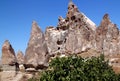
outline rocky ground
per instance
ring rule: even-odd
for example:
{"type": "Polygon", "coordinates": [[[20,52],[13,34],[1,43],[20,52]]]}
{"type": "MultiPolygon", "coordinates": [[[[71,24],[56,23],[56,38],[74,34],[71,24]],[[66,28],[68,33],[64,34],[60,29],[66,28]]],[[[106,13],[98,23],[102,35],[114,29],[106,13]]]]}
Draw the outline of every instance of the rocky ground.
{"type": "Polygon", "coordinates": [[[14,71],[2,71],[4,72],[0,72],[0,81],[27,81],[27,79],[32,77],[34,75],[31,74],[19,72],[17,73],[14,71]]]}

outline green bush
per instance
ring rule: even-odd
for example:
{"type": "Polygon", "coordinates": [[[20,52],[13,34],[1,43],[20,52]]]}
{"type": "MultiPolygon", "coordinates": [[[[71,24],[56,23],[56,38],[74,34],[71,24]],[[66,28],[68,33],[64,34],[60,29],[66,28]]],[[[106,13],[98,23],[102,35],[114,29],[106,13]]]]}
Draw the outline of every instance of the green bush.
{"type": "Polygon", "coordinates": [[[120,75],[115,74],[115,73],[112,68],[108,65],[108,61],[105,61],[104,56],[105,55],[102,55],[99,57],[85,58],[84,60],[83,58],[76,56],[72,56],[68,57],[58,58],[58,57],[52,60],[50,63],[49,69],[41,74],[41,76],[40,81],[120,81],[120,75]]]}

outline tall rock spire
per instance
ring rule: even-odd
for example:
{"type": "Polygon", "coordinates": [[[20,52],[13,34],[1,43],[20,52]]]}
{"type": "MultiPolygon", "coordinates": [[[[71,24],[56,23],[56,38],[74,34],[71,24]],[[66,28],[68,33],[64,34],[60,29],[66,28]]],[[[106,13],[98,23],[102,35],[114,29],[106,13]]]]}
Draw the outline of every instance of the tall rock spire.
{"type": "Polygon", "coordinates": [[[96,42],[97,46],[96,44],[97,50],[101,51],[105,54],[118,54],[118,50],[119,50],[117,45],[119,33],[119,30],[117,26],[113,23],[111,21],[108,14],[106,14],[104,15],[99,27],[96,29],[96,42]]]}
{"type": "Polygon", "coordinates": [[[14,50],[12,47],[12,46],[8,40],[6,40],[3,45],[2,48],[2,64],[5,64],[14,65],[15,61],[16,63],[16,58],[14,50]]]}
{"type": "Polygon", "coordinates": [[[24,64],[24,55],[22,51],[18,51],[17,56],[17,62],[20,64],[24,64]]]}
{"type": "Polygon", "coordinates": [[[42,32],[38,25],[36,21],[33,21],[32,24],[32,30],[31,28],[32,32],[31,30],[31,36],[37,35],[40,31],[42,35],[42,32]]]}
{"type": "Polygon", "coordinates": [[[27,49],[26,48],[25,59],[25,64],[28,66],[34,67],[37,68],[37,67],[41,68],[46,65],[47,61],[47,55],[48,57],[47,53],[48,54],[47,46],[45,42],[45,38],[43,33],[35,21],[33,21],[32,26],[31,34],[27,49]]]}

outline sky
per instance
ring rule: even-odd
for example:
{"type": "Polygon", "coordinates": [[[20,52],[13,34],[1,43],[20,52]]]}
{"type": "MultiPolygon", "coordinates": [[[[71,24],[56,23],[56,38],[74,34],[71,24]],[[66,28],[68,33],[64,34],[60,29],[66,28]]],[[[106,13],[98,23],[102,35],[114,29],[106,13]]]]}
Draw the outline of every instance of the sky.
{"type": "MultiPolygon", "coordinates": [[[[16,53],[20,50],[23,51],[24,54],[30,37],[32,22],[34,19],[38,24],[44,33],[47,26],[54,26],[56,27],[58,22],[58,18],[59,16],[63,16],[65,18],[66,16],[69,0],[0,0],[0,56],[2,52],[1,53],[2,46],[5,40],[9,40],[16,53]]],[[[80,12],[82,12],[94,22],[98,27],[100,23],[104,14],[107,13],[108,13],[112,22],[118,25],[119,28],[120,26],[120,0],[73,0],[73,4],[74,2],[78,7],[80,12]]]]}

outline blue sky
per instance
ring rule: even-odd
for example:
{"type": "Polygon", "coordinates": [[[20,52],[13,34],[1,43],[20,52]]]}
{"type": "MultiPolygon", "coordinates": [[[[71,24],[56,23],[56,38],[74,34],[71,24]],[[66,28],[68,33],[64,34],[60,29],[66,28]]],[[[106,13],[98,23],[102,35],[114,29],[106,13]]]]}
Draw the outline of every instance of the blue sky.
{"type": "MultiPolygon", "coordinates": [[[[24,53],[26,49],[28,41],[30,36],[31,26],[33,20],[37,21],[37,22],[42,30],[45,31],[45,28],[48,26],[56,26],[58,21],[58,17],[61,16],[66,17],[66,14],[69,0],[0,0],[0,51],[5,40],[9,40],[16,52],[19,50],[22,50],[23,52],[24,53]]],[[[120,0],[73,0],[74,3],[78,6],[79,10],[85,14],[87,16],[94,22],[95,22],[97,26],[98,26],[101,21],[104,14],[107,13],[111,16],[110,17],[111,21],[115,23],[120,27],[120,0]]],[[[0,52],[1,54],[1,50],[0,52]]]]}

